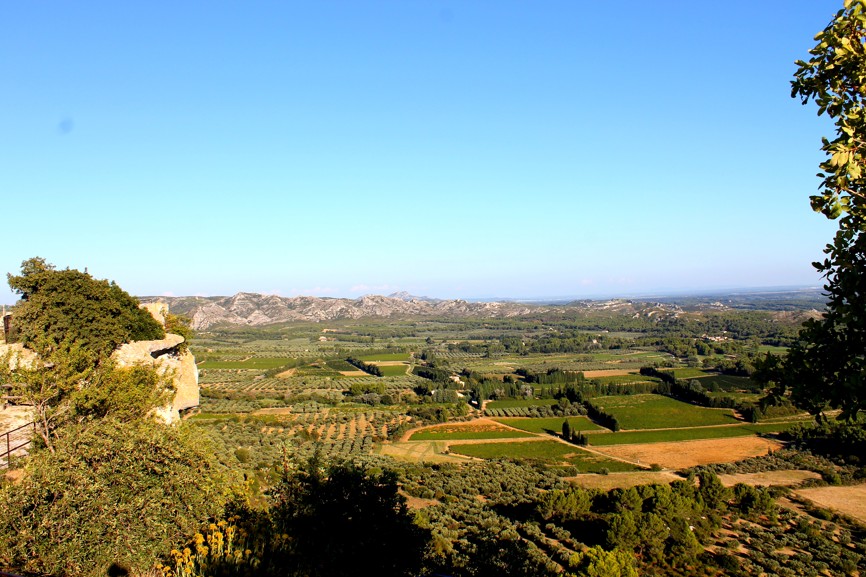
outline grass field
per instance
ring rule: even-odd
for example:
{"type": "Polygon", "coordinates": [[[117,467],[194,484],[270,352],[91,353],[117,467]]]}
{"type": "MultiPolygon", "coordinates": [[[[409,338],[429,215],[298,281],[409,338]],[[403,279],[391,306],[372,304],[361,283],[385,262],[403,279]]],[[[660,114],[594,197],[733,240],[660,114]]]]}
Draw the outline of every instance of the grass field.
{"type": "Polygon", "coordinates": [[[519,407],[542,406],[552,406],[558,403],[555,399],[504,399],[502,400],[492,401],[487,404],[486,407],[491,409],[514,408],[519,407]]]}
{"type": "MultiPolygon", "coordinates": [[[[503,424],[526,431],[534,433],[545,434],[551,431],[557,433],[561,432],[564,417],[550,417],[548,418],[496,418],[494,420],[503,424]]],[[[577,416],[567,417],[572,430],[583,431],[602,431],[603,429],[585,417],[577,416]]]]}
{"type": "Polygon", "coordinates": [[[407,374],[408,365],[402,364],[400,365],[391,365],[379,366],[383,376],[398,376],[407,374]]]}
{"type": "Polygon", "coordinates": [[[278,367],[289,363],[292,359],[287,358],[265,357],[254,357],[243,360],[232,361],[224,360],[220,361],[216,360],[209,361],[205,361],[198,365],[200,369],[252,369],[265,370],[278,367]]]}
{"type": "Polygon", "coordinates": [[[673,369],[659,369],[662,371],[673,374],[676,379],[689,379],[707,377],[709,374],[697,368],[675,368],[673,369]]]}
{"type": "Polygon", "coordinates": [[[566,463],[577,466],[581,472],[596,472],[606,469],[612,472],[638,470],[636,466],[626,463],[601,457],[583,450],[577,447],[554,441],[540,441],[538,442],[504,443],[489,443],[466,445],[450,445],[450,452],[468,456],[487,459],[504,458],[541,460],[551,464],[559,464],[566,463]]]}
{"type": "Polygon", "coordinates": [[[713,439],[728,438],[783,431],[797,423],[789,422],[787,423],[752,424],[730,427],[709,427],[665,430],[661,431],[642,431],[607,433],[588,435],[590,445],[603,446],[625,444],[638,444],[683,441],[703,439],[713,439]]]}
{"type": "Polygon", "coordinates": [[[656,383],[660,381],[658,379],[637,374],[630,374],[626,375],[615,375],[589,378],[587,378],[600,384],[612,384],[616,385],[623,384],[629,384],[641,382],[656,383]]]}
{"type": "Polygon", "coordinates": [[[660,395],[648,394],[600,397],[593,399],[593,403],[616,417],[622,429],[686,428],[690,427],[729,424],[738,422],[730,409],[710,409],[699,407],[660,395]]]}

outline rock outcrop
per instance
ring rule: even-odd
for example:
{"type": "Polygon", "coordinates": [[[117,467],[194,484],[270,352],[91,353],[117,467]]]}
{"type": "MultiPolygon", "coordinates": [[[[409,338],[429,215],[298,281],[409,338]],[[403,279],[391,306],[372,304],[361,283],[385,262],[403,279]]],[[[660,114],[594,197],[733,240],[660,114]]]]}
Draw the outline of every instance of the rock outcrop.
{"type": "MultiPolygon", "coordinates": [[[[135,341],[121,345],[112,353],[112,358],[122,367],[141,365],[151,366],[160,374],[169,378],[174,389],[174,395],[171,403],[154,411],[156,416],[167,423],[173,423],[179,420],[181,411],[198,406],[200,401],[200,390],[198,382],[198,371],[194,357],[190,351],[182,346],[185,340],[182,336],[168,333],[164,339],[148,341],[135,341]]],[[[166,303],[151,303],[142,306],[164,326],[168,310],[166,303]]]]}
{"type": "MultiPolygon", "coordinates": [[[[169,379],[174,392],[171,402],[155,410],[155,415],[166,423],[173,423],[179,420],[181,411],[198,406],[200,401],[199,393],[198,372],[194,356],[187,348],[182,346],[186,340],[182,336],[168,333],[164,339],[147,341],[135,341],[121,345],[112,354],[112,359],[121,367],[140,365],[152,367],[160,374],[169,379]]],[[[0,343],[0,362],[6,362],[11,370],[36,368],[41,361],[38,354],[19,343],[6,344],[0,343]]],[[[158,321],[164,326],[169,307],[164,303],[152,303],[142,306],[158,321]]]]}
{"type": "Polygon", "coordinates": [[[199,406],[199,396],[198,373],[194,357],[189,350],[179,350],[185,338],[174,334],[167,334],[165,339],[149,341],[137,341],[121,345],[111,356],[121,368],[139,365],[151,366],[160,374],[168,377],[174,389],[174,396],[171,403],[156,410],[156,415],[167,423],[177,422],[180,418],[180,411],[199,406]]]}

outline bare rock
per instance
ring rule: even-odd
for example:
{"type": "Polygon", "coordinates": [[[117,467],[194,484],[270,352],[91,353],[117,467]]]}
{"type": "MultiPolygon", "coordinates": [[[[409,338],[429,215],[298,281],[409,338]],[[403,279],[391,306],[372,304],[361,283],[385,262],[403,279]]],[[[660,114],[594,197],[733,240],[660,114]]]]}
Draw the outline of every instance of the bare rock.
{"type": "Polygon", "coordinates": [[[169,377],[175,392],[174,397],[170,403],[156,410],[155,414],[168,424],[176,422],[180,419],[180,411],[198,406],[199,399],[198,371],[193,354],[188,350],[181,352],[179,348],[184,341],[183,337],[169,333],[165,339],[150,341],[136,341],[122,345],[111,355],[120,367],[141,365],[153,367],[160,374],[169,377]]]}

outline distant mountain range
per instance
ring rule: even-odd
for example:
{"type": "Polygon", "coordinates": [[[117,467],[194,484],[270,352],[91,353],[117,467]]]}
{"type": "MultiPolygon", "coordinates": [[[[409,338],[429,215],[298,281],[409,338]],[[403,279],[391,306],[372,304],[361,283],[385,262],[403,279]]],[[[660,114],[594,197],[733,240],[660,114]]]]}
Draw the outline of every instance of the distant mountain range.
{"type": "Polygon", "coordinates": [[[142,302],[166,302],[172,312],[191,317],[193,329],[200,330],[222,324],[255,326],[294,321],[305,321],[312,322],[373,317],[422,316],[489,317],[505,317],[518,316],[537,311],[538,307],[516,303],[484,302],[471,303],[463,300],[440,300],[415,297],[402,292],[391,296],[367,295],[354,299],[314,297],[284,297],[242,292],[230,297],[141,297],[142,302]]]}
{"type": "Polygon", "coordinates": [[[289,297],[242,292],[230,297],[141,297],[142,302],[166,302],[172,312],[190,317],[195,330],[204,330],[219,325],[236,325],[257,326],[296,321],[318,322],[343,319],[388,318],[419,316],[502,318],[571,310],[609,314],[640,316],[657,319],[674,316],[688,310],[695,311],[740,309],[751,310],[800,311],[823,308],[823,298],[817,289],[773,292],[764,291],[744,292],[697,297],[693,296],[641,299],[578,300],[565,303],[529,303],[518,301],[468,301],[459,299],[445,300],[416,296],[401,291],[388,296],[368,295],[353,299],[303,296],[289,297]]]}

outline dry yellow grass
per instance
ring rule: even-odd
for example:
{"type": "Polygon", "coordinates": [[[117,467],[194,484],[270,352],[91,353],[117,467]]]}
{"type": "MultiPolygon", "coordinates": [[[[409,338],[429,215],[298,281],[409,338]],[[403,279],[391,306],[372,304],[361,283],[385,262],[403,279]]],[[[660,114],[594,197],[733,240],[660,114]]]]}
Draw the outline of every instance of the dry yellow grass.
{"type": "Polygon", "coordinates": [[[670,472],[664,471],[657,472],[645,471],[612,473],[608,475],[586,474],[569,477],[565,479],[582,487],[605,490],[605,491],[616,488],[627,488],[639,485],[652,484],[667,484],[683,478],[670,472]]]}
{"type": "Polygon", "coordinates": [[[819,479],[822,477],[815,472],[802,470],[783,470],[779,471],[771,471],[755,473],[749,473],[727,474],[719,475],[721,482],[726,486],[732,486],[738,483],[742,483],[757,486],[794,486],[808,479],[819,479]]]}
{"type": "Polygon", "coordinates": [[[805,498],[822,507],[831,509],[854,518],[861,522],[866,524],[866,485],[861,484],[852,486],[834,486],[799,489],[794,492],[798,496],[805,498]]]}
{"type": "Polygon", "coordinates": [[[400,441],[408,441],[413,434],[423,430],[440,429],[445,429],[450,432],[459,431],[507,430],[513,429],[487,417],[483,417],[460,423],[441,423],[412,429],[404,433],[400,441]]]}
{"type": "Polygon", "coordinates": [[[639,374],[638,370],[609,369],[605,369],[603,370],[597,370],[583,371],[584,377],[587,378],[594,378],[612,376],[637,375],[639,374]]]}
{"type": "Polygon", "coordinates": [[[402,442],[384,443],[378,447],[377,453],[399,459],[416,462],[418,461],[433,462],[467,462],[467,458],[444,453],[448,445],[442,441],[418,441],[414,442],[402,442]]]}
{"type": "Polygon", "coordinates": [[[735,437],[737,438],[697,440],[661,443],[602,446],[594,447],[598,453],[646,465],[658,464],[667,469],[680,469],[705,464],[731,462],[762,455],[782,446],[777,442],[757,437],[735,437]]]}

